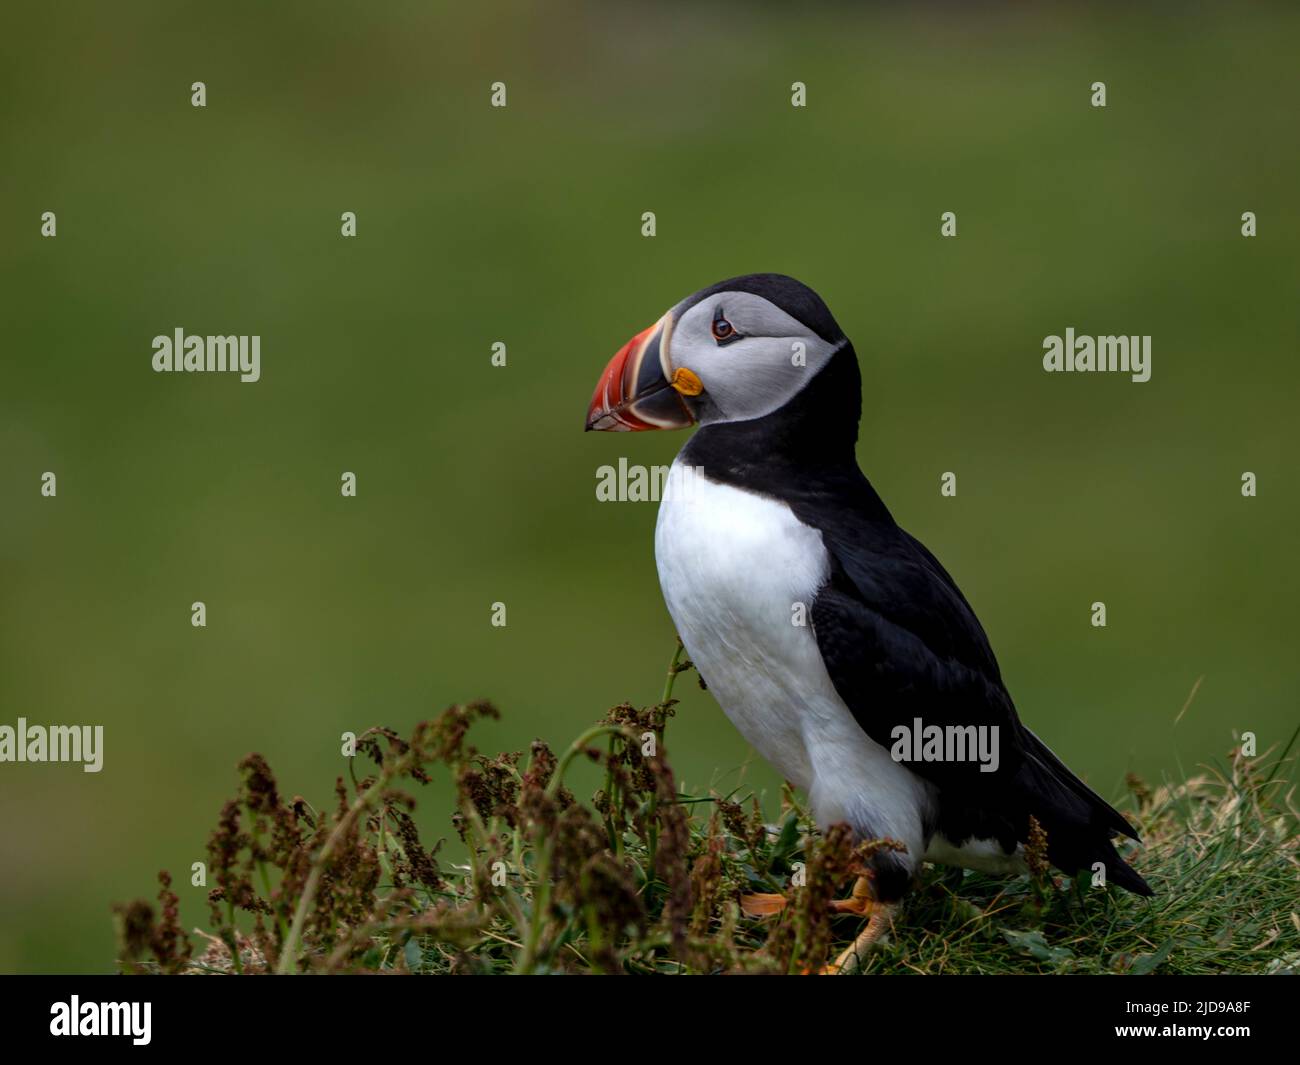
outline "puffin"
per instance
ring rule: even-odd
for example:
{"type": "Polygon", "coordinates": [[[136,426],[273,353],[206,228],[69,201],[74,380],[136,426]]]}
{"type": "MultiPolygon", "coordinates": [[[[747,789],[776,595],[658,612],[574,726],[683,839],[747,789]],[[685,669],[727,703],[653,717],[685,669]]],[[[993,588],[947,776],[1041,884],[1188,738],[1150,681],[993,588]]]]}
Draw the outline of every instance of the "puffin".
{"type": "MultiPolygon", "coordinates": [[[[920,541],[900,527],[857,463],[856,451],[862,408],[862,382],[855,348],[814,290],[787,275],[762,273],[728,279],[693,293],[618,349],[599,379],[584,419],[587,431],[696,430],[678,454],[664,481],[653,542],[663,598],[690,660],[727,717],[756,751],[803,792],[819,828],[846,822],[857,841],[875,841],[849,898],[832,902],[832,910],[866,918],[862,932],[826,971],[850,972],[884,931],[926,861],[1002,875],[1026,871],[1026,843],[1045,834],[1047,859],[1068,875],[1084,869],[1140,896],[1152,889],[1118,854],[1112,837],[1139,838],[1127,820],[1076,776],[1019,718],[985,631],[950,573],[920,541]]],[[[761,893],[741,899],[749,915],[779,913],[786,897],[761,893]]]]}

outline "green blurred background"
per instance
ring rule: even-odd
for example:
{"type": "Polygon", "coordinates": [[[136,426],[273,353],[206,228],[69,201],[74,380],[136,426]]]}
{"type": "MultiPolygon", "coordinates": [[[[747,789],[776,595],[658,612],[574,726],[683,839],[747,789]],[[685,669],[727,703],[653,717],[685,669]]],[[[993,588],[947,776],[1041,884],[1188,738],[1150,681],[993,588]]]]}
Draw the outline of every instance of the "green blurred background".
{"type": "MultiPolygon", "coordinates": [[[[674,640],[654,574],[654,503],[597,504],[596,469],[607,462],[669,463],[684,436],[582,434],[580,423],[598,372],[621,343],[697,287],[746,271],[786,271],[817,288],[857,346],[865,374],[861,462],[897,517],[946,563],[983,619],[1023,717],[1098,790],[1116,796],[1129,769],[1156,779],[1223,755],[1237,729],[1277,743],[1297,721],[1296,454],[1300,11],[1231,5],[1152,12],[776,5],[570,4],[91,3],[7,4],[0,41],[0,350],[0,722],[105,724],[106,769],[0,764],[0,971],[112,969],[111,901],[154,893],[160,867],[187,881],[245,752],[264,752],[286,791],[324,802],[341,767],[339,733],[381,723],[404,730],[450,702],[490,696],[505,718],[477,735],[484,750],[566,743],[614,701],[654,702],[674,640]],[[151,372],[151,337],[175,329],[262,335],[262,381],[151,372]],[[1153,335],[1153,380],[1043,374],[1041,339],[1065,330],[1153,335]],[[343,470],[359,474],[358,498],[340,498],[343,470]],[[1259,474],[1259,498],[1241,498],[1243,470],[1259,474]],[[487,106],[495,80],[508,84],[508,108],[487,106]],[[939,476],[958,473],[958,498],[940,498],[939,476]],[[1107,602],[1108,628],[1089,626],[1092,601],[1107,602]],[[945,210],[958,213],[958,238],[938,236],[945,210]],[[192,601],[207,602],[208,628],[190,627],[192,601]],[[357,238],[339,236],[342,211],[358,213],[357,238]],[[44,470],[58,473],[57,499],[38,494],[44,470]],[[58,213],[58,238],[38,235],[45,210],[58,213]],[[1244,210],[1258,213],[1259,237],[1239,235],[1244,210]],[[208,107],[190,107],[192,81],[207,82],[208,107]],[[808,84],[808,107],[789,106],[794,80],[808,84]],[[508,604],[507,628],[488,624],[495,600],[508,604]],[[495,340],[508,343],[508,367],[489,365],[495,340]],[[1109,89],[1105,110],[1088,105],[1095,80],[1109,89]],[[658,236],[639,236],[645,210],[657,212],[658,236]],[[1199,676],[1199,694],[1177,727],[1173,721],[1199,676]]],[[[667,746],[680,778],[692,787],[754,785],[774,804],[777,781],[688,677],[667,746]]],[[[434,784],[421,808],[431,835],[448,834],[449,789],[434,784]]],[[[203,890],[182,886],[186,926],[204,922],[203,890]]]]}

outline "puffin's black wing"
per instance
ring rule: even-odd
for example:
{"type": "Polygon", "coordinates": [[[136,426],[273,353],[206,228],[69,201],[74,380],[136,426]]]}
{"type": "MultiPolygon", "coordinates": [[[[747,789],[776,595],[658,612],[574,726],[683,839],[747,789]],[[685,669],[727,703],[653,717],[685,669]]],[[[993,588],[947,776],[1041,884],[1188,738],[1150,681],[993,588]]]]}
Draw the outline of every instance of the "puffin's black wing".
{"type": "Polygon", "coordinates": [[[1140,894],[1152,894],[1145,882],[1118,857],[1109,839],[1118,833],[1137,838],[1127,821],[1064,766],[1019,720],[982,627],[951,577],[925,547],[885,516],[864,522],[862,512],[833,516],[822,511],[817,518],[830,559],[830,574],[810,610],[817,642],[833,684],[863,730],[888,750],[894,747],[896,726],[912,729],[917,718],[926,726],[997,726],[1000,763],[996,772],[982,773],[977,761],[907,761],[908,768],[939,787],[938,831],[956,845],[970,838],[998,838],[1005,848],[1026,840],[1031,813],[1047,831],[1050,859],[1070,874],[1101,861],[1110,880],[1140,894]]]}

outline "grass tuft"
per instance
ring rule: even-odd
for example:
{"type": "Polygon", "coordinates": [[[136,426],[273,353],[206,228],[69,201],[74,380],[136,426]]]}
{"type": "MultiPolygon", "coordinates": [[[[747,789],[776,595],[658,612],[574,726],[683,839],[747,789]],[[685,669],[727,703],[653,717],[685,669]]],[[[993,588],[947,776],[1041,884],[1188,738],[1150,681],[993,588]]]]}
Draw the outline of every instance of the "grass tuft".
{"type": "MultiPolygon", "coordinates": [[[[223,807],[209,842],[211,931],[182,932],[168,873],[160,874],[159,907],[144,899],[115,907],[122,972],[255,974],[270,972],[551,973],[815,972],[855,937],[860,919],[829,916],[827,901],[846,894],[867,850],[893,841],[854,844],[846,825],[819,832],[795,794],[785,788],[778,821],[766,823],[753,796],[684,793],[663,754],[673,680],[689,667],[677,650],[660,703],[642,709],[620,704],[558,756],[540,739],[527,751],[485,757],[467,742],[474,721],[498,715],[487,702],[452,707],[405,738],[379,727],[360,736],[357,750],[374,768],[358,778],[355,758],[335,785],[333,802],[318,809],[301,797],[285,800],[265,759],[253,754],[242,761],[239,793],[223,807]],[[415,785],[426,783],[432,771],[450,774],[459,794],[453,822],[469,861],[446,867],[421,841],[413,818],[415,785]],[[603,767],[603,787],[584,804],[565,785],[566,771],[580,759],[603,767]],[[792,903],[776,918],[744,917],[737,899],[750,892],[786,892],[792,903]]],[[[862,963],[864,973],[1300,973],[1300,821],[1287,775],[1288,756],[1248,758],[1237,748],[1222,766],[1153,789],[1131,777],[1126,808],[1145,841],[1124,851],[1157,893],[1151,901],[1060,875],[1035,861],[1030,875],[1005,879],[927,866],[889,935],[862,963]]],[[[1032,854],[1046,854],[1046,839],[1034,839],[1032,854]]]]}

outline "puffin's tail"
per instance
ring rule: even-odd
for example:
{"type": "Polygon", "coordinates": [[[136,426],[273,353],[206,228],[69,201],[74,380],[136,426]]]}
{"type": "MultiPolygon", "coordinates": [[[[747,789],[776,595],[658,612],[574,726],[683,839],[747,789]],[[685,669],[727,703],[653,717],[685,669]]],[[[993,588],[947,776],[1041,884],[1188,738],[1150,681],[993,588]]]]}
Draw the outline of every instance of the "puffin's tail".
{"type": "Polygon", "coordinates": [[[1031,810],[1037,812],[1047,835],[1048,857],[1052,864],[1070,874],[1091,869],[1099,862],[1105,867],[1107,881],[1141,896],[1151,896],[1155,893],[1142,877],[1120,857],[1111,840],[1119,834],[1138,840],[1138,834],[1124,817],[1080,780],[1023,724],[1021,747],[1024,757],[1017,781],[1031,810]]]}

